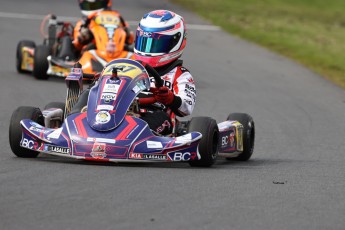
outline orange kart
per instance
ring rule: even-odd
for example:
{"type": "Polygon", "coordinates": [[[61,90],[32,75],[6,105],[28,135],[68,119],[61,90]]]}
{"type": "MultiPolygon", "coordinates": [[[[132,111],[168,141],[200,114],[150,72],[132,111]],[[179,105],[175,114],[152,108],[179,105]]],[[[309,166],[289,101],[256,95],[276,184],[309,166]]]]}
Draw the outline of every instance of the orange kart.
{"type": "Polygon", "coordinates": [[[102,11],[90,15],[86,21],[94,37],[93,42],[85,46],[80,55],[76,52],[72,43],[75,27],[69,22],[65,22],[57,21],[56,16],[52,15],[48,15],[43,21],[41,25],[41,32],[44,37],[44,41],[42,45],[36,46],[33,41],[23,40],[18,43],[16,57],[16,65],[17,71],[21,73],[30,72],[38,79],[47,79],[51,76],[66,77],[77,60],[81,63],[83,67],[84,78],[88,78],[103,69],[104,65],[112,60],[119,58],[132,58],[133,52],[133,48],[125,44],[127,35],[124,27],[124,23],[120,18],[119,14],[115,11],[102,11]],[[48,22],[48,33],[44,34],[44,29],[48,22]]]}

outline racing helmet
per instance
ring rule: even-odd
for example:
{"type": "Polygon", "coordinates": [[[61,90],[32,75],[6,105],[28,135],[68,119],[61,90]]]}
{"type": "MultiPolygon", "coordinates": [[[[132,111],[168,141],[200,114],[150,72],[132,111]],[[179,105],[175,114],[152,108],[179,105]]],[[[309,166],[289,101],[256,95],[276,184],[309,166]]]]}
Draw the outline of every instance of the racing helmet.
{"type": "Polygon", "coordinates": [[[144,15],[137,28],[134,49],[134,59],[142,61],[154,67],[162,66],[168,64],[177,59],[181,56],[186,45],[186,29],[184,19],[179,15],[173,12],[166,10],[155,10],[144,15]]]}
{"type": "Polygon", "coordinates": [[[79,6],[83,15],[86,16],[87,16],[95,12],[101,11],[103,10],[110,9],[111,7],[112,1],[110,0],[79,0],[79,6]]]}

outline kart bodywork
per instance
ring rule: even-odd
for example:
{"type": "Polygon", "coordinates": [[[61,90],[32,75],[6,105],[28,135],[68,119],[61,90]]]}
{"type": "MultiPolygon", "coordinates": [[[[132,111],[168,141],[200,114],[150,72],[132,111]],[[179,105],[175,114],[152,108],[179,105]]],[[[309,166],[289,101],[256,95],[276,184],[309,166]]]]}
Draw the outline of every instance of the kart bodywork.
{"type": "Polygon", "coordinates": [[[87,160],[120,162],[121,161],[141,162],[148,161],[162,162],[181,161],[189,162],[193,166],[211,166],[215,162],[219,152],[227,158],[233,158],[241,160],[248,160],[253,152],[254,144],[254,123],[249,115],[244,115],[249,119],[243,120],[243,114],[237,114],[242,122],[229,119],[218,124],[212,119],[208,117],[197,117],[185,122],[176,122],[174,132],[168,136],[155,135],[150,129],[147,123],[140,118],[139,113],[138,94],[143,91],[148,91],[150,87],[149,73],[139,62],[128,59],[118,59],[109,63],[104,69],[97,84],[91,88],[88,101],[87,111],[74,114],[68,114],[76,100],[75,96],[80,94],[83,86],[82,82],[83,76],[81,68],[73,68],[66,80],[68,91],[66,101],[65,112],[60,108],[50,108],[43,111],[41,120],[35,115],[28,117],[22,116],[19,107],[12,116],[10,128],[10,144],[13,151],[19,157],[35,157],[41,153],[87,160]]]}

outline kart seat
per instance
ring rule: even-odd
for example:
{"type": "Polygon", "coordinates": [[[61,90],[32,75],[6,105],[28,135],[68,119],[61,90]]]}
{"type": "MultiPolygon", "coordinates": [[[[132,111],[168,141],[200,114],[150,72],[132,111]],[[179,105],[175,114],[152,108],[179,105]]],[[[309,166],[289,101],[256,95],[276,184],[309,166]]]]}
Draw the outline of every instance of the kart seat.
{"type": "Polygon", "coordinates": [[[73,51],[74,47],[73,47],[71,38],[69,36],[65,36],[61,38],[61,48],[57,56],[60,59],[66,60],[68,58],[69,61],[77,59],[76,58],[76,56],[73,51]]]}

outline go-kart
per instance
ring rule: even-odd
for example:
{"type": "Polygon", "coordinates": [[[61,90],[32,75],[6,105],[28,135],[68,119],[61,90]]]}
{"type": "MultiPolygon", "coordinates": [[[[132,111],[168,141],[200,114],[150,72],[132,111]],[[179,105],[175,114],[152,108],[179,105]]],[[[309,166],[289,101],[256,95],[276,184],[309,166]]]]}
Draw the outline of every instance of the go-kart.
{"type": "Polygon", "coordinates": [[[214,164],[219,154],[228,159],[246,161],[251,157],[254,148],[255,130],[254,121],[248,114],[240,113],[230,114],[226,121],[217,124],[215,120],[209,117],[194,117],[188,121],[179,121],[172,115],[174,129],[171,134],[164,136],[158,135],[153,132],[145,121],[140,118],[140,107],[151,99],[140,100],[139,93],[150,90],[150,82],[149,75],[154,77],[156,87],[162,86],[163,82],[156,71],[148,65],[144,67],[141,63],[128,59],[117,59],[107,64],[101,74],[96,83],[90,90],[86,111],[69,114],[83,88],[82,80],[83,76],[82,70],[77,63],[66,79],[67,89],[66,103],[59,103],[55,102],[48,104],[42,112],[39,108],[31,107],[18,107],[12,114],[9,130],[9,140],[12,151],[17,157],[34,158],[40,153],[86,160],[120,162],[145,162],[149,161],[158,162],[187,162],[192,166],[208,167],[214,164]]]}
{"type": "Polygon", "coordinates": [[[122,25],[125,23],[116,11],[102,11],[90,15],[85,22],[85,26],[89,26],[95,41],[85,46],[81,53],[77,52],[72,43],[74,30],[74,26],[70,22],[58,21],[55,15],[49,15],[45,17],[41,24],[41,33],[44,38],[43,44],[36,46],[35,42],[28,40],[23,40],[18,43],[16,54],[16,68],[19,73],[31,73],[38,79],[47,79],[51,76],[66,77],[77,60],[82,64],[84,76],[88,75],[92,76],[96,73],[101,71],[106,63],[116,58],[131,58],[133,54],[133,48],[126,44],[126,33],[125,29],[122,25]],[[46,26],[48,29],[48,33],[45,33],[46,26]]]}

